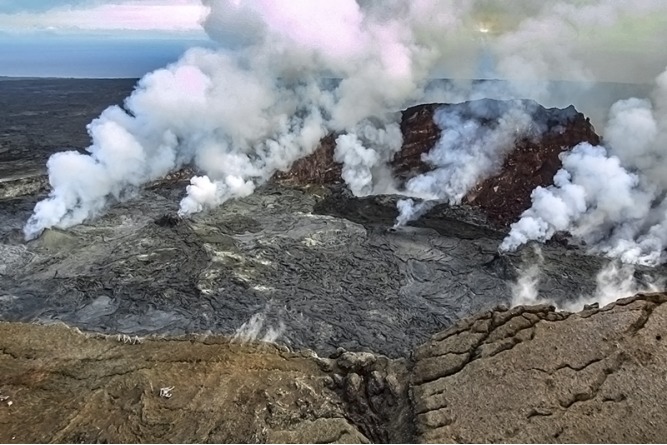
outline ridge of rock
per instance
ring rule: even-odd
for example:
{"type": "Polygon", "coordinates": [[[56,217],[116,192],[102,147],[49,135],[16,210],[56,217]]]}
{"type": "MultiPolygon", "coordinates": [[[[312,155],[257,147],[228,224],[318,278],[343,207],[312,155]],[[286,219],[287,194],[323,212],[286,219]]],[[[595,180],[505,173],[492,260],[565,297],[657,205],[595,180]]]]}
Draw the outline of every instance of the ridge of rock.
{"type": "MultiPolygon", "coordinates": [[[[530,134],[522,134],[517,137],[514,148],[506,158],[500,171],[476,185],[464,198],[463,203],[481,209],[492,222],[505,226],[517,219],[523,211],[530,207],[530,195],[537,186],[547,186],[553,183],[553,177],[561,166],[560,154],[583,142],[598,145],[600,140],[589,120],[572,106],[563,109],[545,108],[533,101],[505,101],[489,99],[482,99],[454,104],[433,103],[414,106],[402,111],[400,128],[403,135],[402,147],[392,160],[391,167],[396,177],[404,181],[432,169],[422,158],[423,154],[428,153],[440,138],[442,131],[434,121],[434,113],[439,109],[451,110],[466,118],[485,124],[496,122],[511,107],[521,107],[531,115],[533,122],[530,134]]],[[[322,139],[319,147],[310,155],[295,162],[289,171],[277,173],[273,179],[296,184],[331,184],[341,182],[341,164],[334,162],[335,135],[330,135],[322,139]]]]}
{"type": "Polygon", "coordinates": [[[663,408],[667,400],[665,373],[667,366],[667,293],[654,293],[623,299],[601,309],[590,307],[579,313],[558,312],[548,305],[495,309],[464,319],[414,350],[411,363],[374,354],[340,350],[326,360],[309,351],[295,352],[268,344],[240,344],[221,337],[192,336],[169,339],[87,335],[59,324],[49,326],[0,322],[0,425],[0,442],[93,441],[270,442],[319,442],[323,443],[414,442],[664,442],[667,437],[667,415],[663,408]]]}
{"type": "Polygon", "coordinates": [[[427,443],[460,442],[466,443],[497,442],[539,443],[558,442],[646,443],[664,442],[667,437],[666,416],[661,406],[665,403],[667,347],[663,339],[667,317],[667,294],[657,293],[640,295],[620,300],[602,309],[589,308],[577,314],[558,312],[547,305],[488,311],[460,322],[451,328],[438,334],[415,351],[412,378],[412,392],[418,441],[427,443]]]}

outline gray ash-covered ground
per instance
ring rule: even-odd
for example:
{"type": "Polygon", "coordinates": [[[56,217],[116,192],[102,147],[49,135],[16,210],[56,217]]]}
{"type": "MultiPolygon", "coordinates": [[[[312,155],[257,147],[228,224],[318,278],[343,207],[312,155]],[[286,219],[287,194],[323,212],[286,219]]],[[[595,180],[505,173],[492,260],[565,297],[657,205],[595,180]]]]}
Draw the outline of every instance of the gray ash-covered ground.
{"type": "MultiPolygon", "coordinates": [[[[339,347],[355,350],[369,350],[394,357],[407,356],[416,344],[467,315],[511,301],[511,287],[522,264],[522,254],[499,256],[496,250],[505,232],[477,220],[475,209],[439,206],[411,226],[389,231],[396,216],[396,197],[378,196],[360,199],[351,196],[342,186],[282,186],[276,183],[262,187],[253,195],[182,221],[174,216],[187,181],[157,183],[126,202],[115,204],[101,218],[65,231],[47,230],[39,239],[25,243],[20,230],[43,193],[0,200],[0,320],[50,322],[59,320],[86,330],[135,335],[205,332],[232,334],[259,313],[259,339],[270,329],[281,331],[278,342],[309,348],[326,355],[339,347]]],[[[573,300],[592,291],[604,260],[555,244],[544,248],[545,261],[540,293],[557,301],[573,300]]],[[[80,113],[83,124],[96,116],[100,107],[91,104],[114,103],[130,89],[129,81],[88,81],[89,88],[64,112],[58,97],[64,97],[72,86],[70,82],[45,81],[49,86],[29,102],[41,112],[40,119],[80,113]]],[[[42,170],[46,153],[61,149],[70,126],[60,126],[53,137],[38,123],[25,123],[26,140],[39,138],[42,145],[32,150],[18,138],[3,140],[0,153],[4,178],[42,170]]],[[[21,88],[13,89],[15,103],[21,103],[21,88]]],[[[11,128],[0,128],[0,134],[11,134],[11,128]]]]}
{"type": "Polygon", "coordinates": [[[122,103],[123,99],[133,90],[136,80],[132,79],[7,79],[0,79],[0,178],[33,172],[45,172],[46,161],[53,152],[65,149],[83,149],[89,145],[89,138],[86,131],[87,124],[109,105],[122,103]]]}

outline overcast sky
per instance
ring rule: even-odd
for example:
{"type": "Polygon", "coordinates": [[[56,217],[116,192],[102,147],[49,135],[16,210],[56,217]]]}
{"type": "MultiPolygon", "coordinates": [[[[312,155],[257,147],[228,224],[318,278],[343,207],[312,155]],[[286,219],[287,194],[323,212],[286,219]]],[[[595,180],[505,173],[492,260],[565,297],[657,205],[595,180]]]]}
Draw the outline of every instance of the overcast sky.
{"type": "Polygon", "coordinates": [[[144,32],[162,31],[186,33],[202,37],[203,33],[200,22],[206,11],[198,0],[80,0],[76,1],[30,0],[0,0],[0,30],[11,32],[28,32],[42,30],[53,30],[72,33],[90,31],[119,31],[124,30],[144,32]]]}
{"type": "Polygon", "coordinates": [[[208,41],[200,22],[207,12],[198,0],[73,0],[65,1],[43,0],[0,0],[0,76],[115,77],[138,77],[175,59],[187,48],[196,45],[206,45],[208,41]]]}
{"type": "MultiPolygon", "coordinates": [[[[197,0],[0,0],[0,76],[117,77],[137,77],[177,59],[189,47],[211,45],[200,23],[207,13],[206,8],[197,0]]],[[[607,67],[610,73],[617,71],[612,62],[620,60],[640,74],[645,73],[646,81],[663,69],[667,47],[664,42],[667,37],[667,15],[663,11],[636,19],[621,20],[617,26],[602,30],[592,29],[586,38],[588,46],[582,46],[586,59],[596,59],[596,66],[607,67]],[[645,54],[655,54],[647,59],[645,54]]],[[[525,16],[514,13],[504,15],[498,5],[509,4],[514,0],[486,3],[497,6],[489,10],[486,19],[502,30],[525,16]]],[[[457,60],[455,50],[450,60],[457,60]]],[[[530,5],[530,0],[520,0],[530,5]]],[[[444,4],[451,0],[441,0],[444,4]]]]}

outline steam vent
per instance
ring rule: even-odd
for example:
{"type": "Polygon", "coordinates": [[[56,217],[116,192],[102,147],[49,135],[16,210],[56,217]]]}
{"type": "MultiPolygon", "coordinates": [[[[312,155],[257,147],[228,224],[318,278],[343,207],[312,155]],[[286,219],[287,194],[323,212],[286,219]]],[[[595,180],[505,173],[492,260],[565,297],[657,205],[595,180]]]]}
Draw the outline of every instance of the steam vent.
{"type": "MultiPolygon", "coordinates": [[[[299,441],[535,441],[639,438],[648,441],[663,437],[645,397],[631,386],[642,384],[660,406],[661,383],[653,378],[661,366],[661,294],[642,295],[607,307],[571,314],[547,305],[509,309],[523,274],[526,253],[499,255],[496,248],[508,226],[529,208],[532,189],[549,186],[561,165],[560,154],[583,142],[599,144],[599,138],[587,118],[572,107],[545,109],[536,103],[483,100],[451,104],[425,104],[403,110],[400,125],[403,143],[388,165],[400,184],[434,169],[425,158],[446,132],[434,122],[434,111],[445,109],[487,128],[495,128],[510,108],[529,110],[531,124],[515,135],[500,168],[471,189],[459,205],[438,204],[408,226],[389,232],[396,216],[396,195],[353,197],[345,187],[341,164],[335,161],[336,134],[322,138],[319,148],[249,196],[191,218],[177,217],[173,203],[195,170],[181,170],[148,184],[140,194],[112,205],[94,221],[65,230],[49,228],[35,241],[23,242],[18,232],[32,205],[50,187],[39,173],[21,173],[22,165],[8,158],[6,165],[16,173],[3,181],[1,340],[1,440],[46,441],[299,441]],[[614,419],[633,413],[632,429],[620,428],[614,419]],[[611,344],[642,351],[641,363],[611,344]],[[593,429],[583,419],[593,411],[604,417],[593,429]]],[[[582,293],[595,293],[595,275],[604,268],[604,259],[555,244],[542,248],[543,277],[535,286],[560,306],[576,305],[582,293]]]]}
{"type": "MultiPolygon", "coordinates": [[[[560,154],[583,142],[598,145],[600,140],[589,120],[572,106],[564,109],[551,108],[547,109],[532,101],[513,102],[485,99],[455,104],[428,104],[415,106],[402,111],[400,128],[403,136],[403,145],[391,163],[392,172],[404,181],[433,168],[421,157],[430,151],[441,137],[442,131],[435,122],[433,117],[435,109],[442,109],[459,114],[484,126],[492,126],[512,107],[518,106],[528,111],[533,119],[533,125],[523,133],[516,135],[512,148],[498,173],[481,181],[465,195],[463,202],[481,210],[493,222],[505,227],[518,219],[522,212],[530,208],[530,194],[537,186],[547,186],[553,183],[553,177],[561,167],[560,154]]],[[[288,172],[276,174],[277,179],[303,185],[312,184],[332,184],[341,182],[341,165],[334,161],[335,137],[329,136],[323,138],[318,149],[312,154],[296,162],[288,172]]]]}
{"type": "Polygon", "coordinates": [[[467,1],[125,0],[0,2],[0,443],[667,443],[667,30],[667,0],[471,0],[467,1]]]}

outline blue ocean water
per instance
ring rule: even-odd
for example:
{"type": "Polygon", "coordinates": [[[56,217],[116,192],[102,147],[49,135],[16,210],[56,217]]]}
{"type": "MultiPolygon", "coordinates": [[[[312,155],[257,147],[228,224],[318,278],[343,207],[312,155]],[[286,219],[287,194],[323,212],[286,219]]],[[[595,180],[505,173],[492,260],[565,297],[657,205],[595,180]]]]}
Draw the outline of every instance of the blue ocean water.
{"type": "Polygon", "coordinates": [[[187,49],[194,46],[205,46],[210,44],[207,40],[164,38],[125,38],[98,36],[87,37],[55,35],[0,35],[0,76],[25,77],[117,78],[135,78],[176,60],[187,49]]]}

